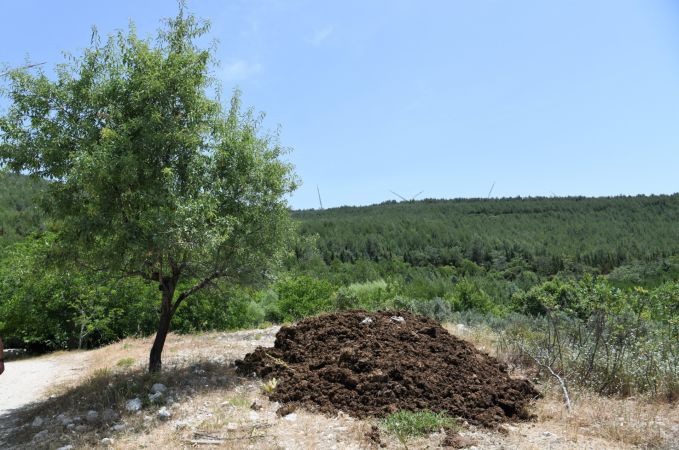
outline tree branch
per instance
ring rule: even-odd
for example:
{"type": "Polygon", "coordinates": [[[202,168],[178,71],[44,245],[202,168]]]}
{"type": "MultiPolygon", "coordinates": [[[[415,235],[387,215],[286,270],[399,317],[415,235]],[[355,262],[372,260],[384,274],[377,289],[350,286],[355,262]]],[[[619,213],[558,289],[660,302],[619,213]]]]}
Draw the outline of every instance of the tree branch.
{"type": "Polygon", "coordinates": [[[221,271],[214,271],[209,275],[201,281],[190,288],[186,290],[179,295],[172,308],[172,313],[174,313],[182,301],[191,295],[207,286],[209,284],[214,280],[218,278],[222,277],[226,275],[226,273],[221,271]]]}
{"type": "Polygon", "coordinates": [[[529,356],[539,366],[549,371],[551,375],[557,379],[562,389],[565,403],[568,411],[570,412],[572,407],[570,399],[568,390],[564,379],[555,372],[550,366],[539,361],[537,357],[528,352],[522,344],[515,340],[515,344],[521,349],[523,353],[529,356]]]}

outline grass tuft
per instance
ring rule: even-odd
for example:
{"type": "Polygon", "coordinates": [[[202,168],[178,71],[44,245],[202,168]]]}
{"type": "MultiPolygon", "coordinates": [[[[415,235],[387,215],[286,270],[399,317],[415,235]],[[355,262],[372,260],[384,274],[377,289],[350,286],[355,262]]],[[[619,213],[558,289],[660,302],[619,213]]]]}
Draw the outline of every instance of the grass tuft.
{"type": "Polygon", "coordinates": [[[382,420],[382,424],[386,430],[394,434],[403,445],[407,448],[406,444],[407,440],[414,437],[423,436],[441,430],[447,430],[455,432],[460,428],[455,418],[451,417],[444,413],[436,413],[428,410],[416,412],[402,410],[391,414],[382,420]]]}
{"type": "Polygon", "coordinates": [[[117,361],[116,366],[123,368],[131,367],[136,362],[134,358],[128,357],[121,359],[117,361]]]}

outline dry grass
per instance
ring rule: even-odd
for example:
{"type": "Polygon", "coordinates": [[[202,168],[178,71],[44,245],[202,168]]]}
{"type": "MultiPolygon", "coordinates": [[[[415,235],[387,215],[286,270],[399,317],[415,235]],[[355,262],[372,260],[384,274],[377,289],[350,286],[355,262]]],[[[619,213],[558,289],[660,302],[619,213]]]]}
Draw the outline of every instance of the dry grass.
{"type": "MultiPolygon", "coordinates": [[[[564,405],[561,388],[550,381],[543,381],[539,388],[545,396],[534,404],[534,412],[537,416],[537,423],[521,424],[514,428],[519,439],[510,439],[522,448],[542,448],[543,443],[537,442],[533,447],[530,438],[535,434],[532,429],[537,428],[543,433],[548,431],[560,437],[560,445],[564,448],[608,448],[679,448],[679,405],[658,402],[640,398],[623,399],[604,397],[585,390],[571,388],[572,411],[568,412],[564,405]]],[[[500,351],[498,336],[486,327],[471,328],[448,324],[446,327],[451,333],[471,342],[479,348],[501,359],[509,359],[500,351]]],[[[514,373],[520,377],[526,373],[514,373]]]]}
{"type": "MultiPolygon", "coordinates": [[[[113,447],[118,449],[157,448],[180,448],[273,449],[355,449],[376,447],[365,436],[377,421],[360,421],[341,414],[337,417],[328,417],[304,411],[282,418],[276,415],[277,404],[269,402],[263,393],[262,381],[236,376],[231,363],[259,345],[272,345],[276,328],[231,333],[215,333],[185,336],[171,335],[166,343],[163,374],[155,375],[145,373],[147,353],[151,345],[151,339],[128,339],[87,354],[88,368],[78,380],[53,389],[51,398],[23,412],[22,423],[26,426],[15,429],[12,439],[26,448],[55,448],[69,444],[79,448],[102,447],[102,438],[113,438],[113,447]],[[114,423],[126,425],[123,431],[114,431],[110,424],[99,424],[78,432],[69,431],[53,419],[59,413],[84,416],[89,409],[100,411],[111,406],[120,415],[114,423]],[[159,406],[148,402],[149,387],[158,381],[166,385],[175,403],[168,407],[173,416],[164,422],[157,417],[159,406]],[[36,431],[27,425],[37,415],[47,418],[50,439],[40,444],[30,441],[36,431]],[[144,409],[138,413],[125,412],[124,402],[137,396],[144,401],[144,409]]],[[[480,448],[561,449],[592,448],[671,448],[679,439],[679,412],[676,406],[631,399],[623,400],[606,398],[579,391],[573,392],[574,408],[570,414],[564,408],[558,389],[550,384],[543,384],[539,386],[546,396],[534,404],[536,422],[506,425],[503,433],[467,427],[460,433],[480,448]]],[[[492,355],[498,356],[497,337],[487,329],[451,326],[447,329],[492,355]]],[[[445,436],[434,434],[407,442],[410,449],[438,448],[445,436]]],[[[399,440],[382,429],[381,438],[388,448],[400,448],[399,440]]]]}

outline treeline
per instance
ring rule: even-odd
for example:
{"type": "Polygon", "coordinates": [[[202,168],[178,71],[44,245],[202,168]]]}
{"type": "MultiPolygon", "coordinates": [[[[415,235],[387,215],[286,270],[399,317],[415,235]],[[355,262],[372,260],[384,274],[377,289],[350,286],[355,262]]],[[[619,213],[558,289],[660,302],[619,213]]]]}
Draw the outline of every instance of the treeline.
{"type": "MultiPolygon", "coordinates": [[[[543,283],[558,280],[578,282],[585,275],[604,276],[612,288],[630,289],[635,287],[656,288],[679,281],[679,195],[599,198],[468,200],[430,200],[398,203],[393,202],[367,207],[292,212],[299,223],[299,233],[282,270],[266,285],[243,288],[224,286],[209,290],[182,305],[173,321],[173,330],[186,332],[215,329],[235,329],[270,322],[292,321],[321,311],[352,307],[370,308],[407,307],[444,320],[449,312],[473,311],[500,316],[517,311],[517,298],[543,283]]],[[[89,267],[55,263],[51,250],[51,236],[35,203],[43,182],[16,175],[0,174],[0,219],[4,233],[0,245],[0,332],[15,344],[41,349],[95,346],[133,334],[146,335],[153,332],[158,307],[155,287],[140,281],[97,271],[89,267]]],[[[540,314],[536,311],[519,310],[528,314],[540,314]]]]}
{"type": "MultiPolygon", "coordinates": [[[[609,273],[617,267],[637,261],[652,261],[679,254],[679,195],[590,198],[585,197],[433,200],[410,202],[390,202],[367,207],[344,207],[335,209],[298,211],[293,214],[301,223],[301,235],[318,236],[317,247],[326,265],[336,261],[354,263],[362,259],[375,262],[399,260],[414,266],[462,266],[467,259],[488,269],[502,270],[511,265],[543,275],[554,275],[562,271],[609,273]]],[[[298,255],[305,249],[296,248],[298,255]]]]}

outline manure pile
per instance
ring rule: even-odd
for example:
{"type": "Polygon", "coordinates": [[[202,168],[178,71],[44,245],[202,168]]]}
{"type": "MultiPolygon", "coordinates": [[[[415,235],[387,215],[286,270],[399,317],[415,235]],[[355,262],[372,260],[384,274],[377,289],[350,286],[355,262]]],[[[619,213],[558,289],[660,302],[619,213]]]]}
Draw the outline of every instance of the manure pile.
{"type": "Polygon", "coordinates": [[[401,311],[368,312],[364,311],[349,311],[309,318],[278,331],[273,349],[260,347],[236,363],[239,373],[246,375],[255,374],[266,379],[277,378],[278,384],[269,396],[271,400],[283,403],[283,410],[290,411],[299,406],[330,414],[340,411],[359,418],[371,416],[381,417],[398,410],[420,411],[426,409],[464,418],[471,424],[491,427],[506,421],[529,418],[525,408],[530,401],[540,395],[529,381],[509,378],[505,365],[449,333],[436,322],[427,318],[401,311]]]}

